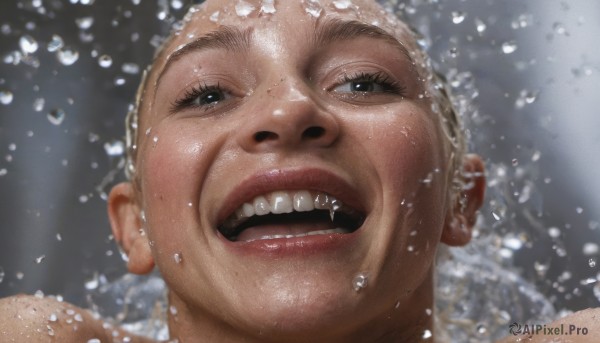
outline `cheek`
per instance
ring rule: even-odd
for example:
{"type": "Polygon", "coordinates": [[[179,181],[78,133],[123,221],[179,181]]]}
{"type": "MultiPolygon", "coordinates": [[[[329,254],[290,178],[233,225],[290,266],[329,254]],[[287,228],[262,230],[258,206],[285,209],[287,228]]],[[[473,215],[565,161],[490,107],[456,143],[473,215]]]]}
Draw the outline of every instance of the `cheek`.
{"type": "Polygon", "coordinates": [[[179,125],[160,125],[153,128],[149,134],[143,138],[142,146],[141,175],[141,183],[143,198],[143,205],[147,221],[147,227],[150,239],[155,240],[159,251],[169,245],[174,246],[181,243],[186,233],[185,219],[197,214],[199,188],[203,179],[203,160],[205,155],[205,144],[193,130],[179,125]]]}

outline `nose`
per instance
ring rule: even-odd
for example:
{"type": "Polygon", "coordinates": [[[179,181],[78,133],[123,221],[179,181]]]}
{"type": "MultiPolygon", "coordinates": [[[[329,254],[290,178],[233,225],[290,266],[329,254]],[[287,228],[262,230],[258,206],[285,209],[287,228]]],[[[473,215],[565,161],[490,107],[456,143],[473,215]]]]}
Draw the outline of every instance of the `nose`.
{"type": "Polygon", "coordinates": [[[278,86],[264,92],[257,100],[252,108],[252,113],[247,113],[246,120],[238,136],[240,147],[249,152],[267,152],[279,149],[289,150],[315,148],[322,148],[330,146],[337,140],[339,133],[339,126],[335,117],[316,102],[309,86],[281,82],[278,86]]]}

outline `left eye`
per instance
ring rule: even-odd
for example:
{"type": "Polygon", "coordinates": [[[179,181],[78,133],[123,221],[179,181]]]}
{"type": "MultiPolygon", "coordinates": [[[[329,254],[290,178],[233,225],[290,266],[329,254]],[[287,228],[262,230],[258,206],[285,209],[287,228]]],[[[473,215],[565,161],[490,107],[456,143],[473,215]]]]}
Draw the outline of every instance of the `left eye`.
{"type": "Polygon", "coordinates": [[[342,84],[334,88],[334,91],[340,93],[368,92],[385,92],[386,88],[382,85],[370,80],[361,80],[359,81],[349,81],[342,84]]]}

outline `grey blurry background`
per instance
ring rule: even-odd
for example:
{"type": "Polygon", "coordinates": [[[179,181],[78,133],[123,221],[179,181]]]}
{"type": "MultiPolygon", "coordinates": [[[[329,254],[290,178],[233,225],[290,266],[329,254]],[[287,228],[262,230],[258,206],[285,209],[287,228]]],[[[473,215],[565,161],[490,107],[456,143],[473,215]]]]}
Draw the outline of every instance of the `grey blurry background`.
{"type": "MultiPolygon", "coordinates": [[[[503,0],[421,0],[398,4],[402,16],[426,35],[423,41],[441,71],[447,74],[465,112],[465,122],[472,141],[470,149],[484,156],[488,166],[489,196],[482,212],[480,236],[496,235],[489,253],[503,265],[510,265],[553,301],[557,308],[575,310],[599,305],[600,287],[596,281],[600,266],[598,247],[600,239],[600,161],[600,43],[600,2],[585,0],[503,0]]],[[[103,197],[113,183],[123,178],[120,168],[124,118],[140,78],[140,71],[150,62],[155,46],[172,22],[172,17],[182,17],[181,0],[13,0],[0,2],[0,256],[0,296],[41,291],[47,294],[61,294],[68,301],[85,306],[86,282],[101,274],[112,280],[124,272],[124,264],[110,234],[103,197]],[[24,53],[31,45],[19,43],[23,36],[30,36],[39,44],[36,52],[24,53]],[[65,44],[59,51],[47,51],[56,34],[65,44]],[[104,55],[112,56],[111,66],[101,66],[98,59],[104,55]],[[68,61],[68,51],[79,53],[76,61],[68,66],[68,61]]]]}

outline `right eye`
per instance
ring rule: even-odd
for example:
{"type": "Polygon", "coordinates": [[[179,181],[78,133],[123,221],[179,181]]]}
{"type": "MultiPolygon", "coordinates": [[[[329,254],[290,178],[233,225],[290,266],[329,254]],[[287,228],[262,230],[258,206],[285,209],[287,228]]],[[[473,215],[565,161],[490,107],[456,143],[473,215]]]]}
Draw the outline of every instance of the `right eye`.
{"type": "Polygon", "coordinates": [[[224,90],[218,83],[215,85],[199,84],[199,85],[187,91],[182,97],[174,102],[171,107],[171,111],[172,113],[188,109],[203,109],[207,110],[217,105],[221,102],[230,98],[231,94],[224,90]]]}

